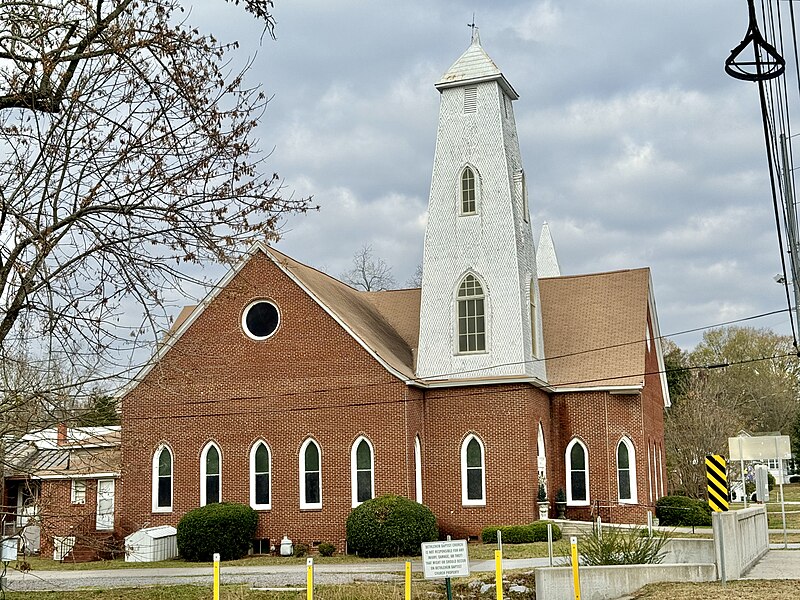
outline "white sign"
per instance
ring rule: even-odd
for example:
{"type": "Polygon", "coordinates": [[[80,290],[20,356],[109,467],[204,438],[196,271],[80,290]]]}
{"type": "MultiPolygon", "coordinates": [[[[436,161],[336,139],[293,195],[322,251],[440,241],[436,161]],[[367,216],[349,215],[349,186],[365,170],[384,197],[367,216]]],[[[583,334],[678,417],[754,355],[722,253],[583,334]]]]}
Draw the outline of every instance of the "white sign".
{"type": "Polygon", "coordinates": [[[469,575],[469,563],[466,540],[451,540],[438,542],[426,542],[421,544],[424,575],[425,579],[437,579],[457,577],[465,577],[469,575]]]}
{"type": "Polygon", "coordinates": [[[729,460],[766,460],[791,459],[791,449],[789,436],[760,436],[748,437],[742,436],[728,438],[729,450],[729,460]]]}

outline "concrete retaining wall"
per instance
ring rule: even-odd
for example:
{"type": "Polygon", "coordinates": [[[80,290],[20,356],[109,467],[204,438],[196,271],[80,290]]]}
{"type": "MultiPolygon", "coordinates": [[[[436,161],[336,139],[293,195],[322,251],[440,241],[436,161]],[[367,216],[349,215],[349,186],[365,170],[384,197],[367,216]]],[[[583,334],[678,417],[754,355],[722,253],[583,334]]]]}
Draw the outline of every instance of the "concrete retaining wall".
{"type": "Polygon", "coordinates": [[[667,541],[664,547],[665,554],[661,564],[684,564],[707,563],[714,564],[716,561],[714,539],[672,538],[667,541]]]}
{"type": "Polygon", "coordinates": [[[719,568],[719,576],[724,581],[738,579],[754,566],[756,562],[766,554],[769,549],[768,526],[765,505],[760,505],[745,509],[719,513],[713,513],[712,518],[716,556],[716,562],[719,568]]]}
{"type": "MultiPolygon", "coordinates": [[[[717,580],[717,572],[714,564],[663,564],[655,565],[601,566],[580,568],[581,600],[611,600],[631,593],[650,583],[663,582],[704,582],[717,580]]],[[[537,600],[574,600],[572,572],[571,567],[545,567],[535,569],[536,593],[537,600]]]]}

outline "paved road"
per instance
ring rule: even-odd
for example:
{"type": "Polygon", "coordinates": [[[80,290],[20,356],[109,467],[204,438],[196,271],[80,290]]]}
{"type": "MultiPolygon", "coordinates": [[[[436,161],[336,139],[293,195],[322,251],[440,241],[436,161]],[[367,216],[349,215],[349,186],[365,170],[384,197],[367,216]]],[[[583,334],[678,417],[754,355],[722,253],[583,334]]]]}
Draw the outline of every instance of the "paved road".
{"type": "MultiPolygon", "coordinates": [[[[23,574],[15,571],[8,574],[7,589],[11,591],[59,591],[98,587],[137,587],[149,585],[211,584],[211,569],[207,567],[197,568],[141,568],[102,570],[58,571],[39,571],[23,574]]],[[[315,564],[315,581],[321,584],[348,583],[355,581],[382,581],[401,580],[405,567],[403,562],[315,564]]],[[[222,564],[221,573],[222,584],[244,583],[257,587],[305,586],[306,565],[276,565],[253,567],[226,567],[222,564]]],[[[503,561],[505,569],[529,569],[550,564],[547,558],[507,559],[503,561]]],[[[474,572],[492,572],[495,568],[494,561],[472,561],[469,568],[474,572]]],[[[412,561],[413,572],[422,572],[421,561],[412,561]]]]}

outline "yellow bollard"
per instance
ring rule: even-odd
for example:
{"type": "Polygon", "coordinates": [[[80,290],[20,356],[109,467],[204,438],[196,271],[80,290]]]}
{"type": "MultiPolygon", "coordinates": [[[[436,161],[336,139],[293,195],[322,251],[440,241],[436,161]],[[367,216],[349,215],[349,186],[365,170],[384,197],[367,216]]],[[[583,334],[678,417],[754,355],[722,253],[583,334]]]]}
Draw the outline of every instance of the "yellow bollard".
{"type": "Polygon", "coordinates": [[[503,581],[502,558],[502,554],[501,550],[495,550],[496,583],[496,600],[503,600],[503,581]]]}
{"type": "Polygon", "coordinates": [[[411,572],[412,574],[411,566],[411,562],[407,561],[405,564],[405,600],[411,600],[411,572]]]}
{"type": "Polygon", "coordinates": [[[575,600],[580,600],[581,596],[580,591],[580,586],[578,565],[578,561],[577,538],[573,535],[570,539],[571,550],[572,566],[573,576],[574,594],[575,600]]]}
{"type": "Polygon", "coordinates": [[[213,600],[219,600],[220,586],[220,553],[213,553],[213,600]]]}
{"type": "Polygon", "coordinates": [[[313,563],[313,558],[307,558],[307,589],[306,600],[313,600],[313,588],[314,584],[313,563]]]}

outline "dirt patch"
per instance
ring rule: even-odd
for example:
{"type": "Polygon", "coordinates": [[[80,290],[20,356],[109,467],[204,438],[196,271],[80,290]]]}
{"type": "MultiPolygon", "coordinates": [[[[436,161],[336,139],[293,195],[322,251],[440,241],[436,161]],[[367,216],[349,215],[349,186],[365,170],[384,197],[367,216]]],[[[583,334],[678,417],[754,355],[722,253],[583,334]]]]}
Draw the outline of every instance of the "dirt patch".
{"type": "Polygon", "coordinates": [[[727,583],[724,587],[720,582],[706,583],[664,583],[647,585],[631,597],[638,600],[718,600],[722,598],[745,598],[779,600],[796,600],[800,595],[800,580],[742,580],[727,583]]]}

